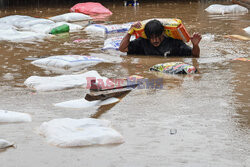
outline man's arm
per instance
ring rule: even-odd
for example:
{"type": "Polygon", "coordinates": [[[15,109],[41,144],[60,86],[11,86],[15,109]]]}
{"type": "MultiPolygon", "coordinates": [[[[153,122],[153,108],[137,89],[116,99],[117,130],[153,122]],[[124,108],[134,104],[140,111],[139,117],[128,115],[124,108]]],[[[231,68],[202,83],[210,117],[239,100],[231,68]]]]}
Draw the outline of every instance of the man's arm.
{"type": "Polygon", "coordinates": [[[119,49],[121,52],[128,52],[128,47],[130,40],[131,35],[128,33],[127,33],[122,40],[120,44],[119,49]]]}
{"type": "Polygon", "coordinates": [[[133,25],[131,25],[130,29],[126,35],[125,35],[120,44],[119,49],[121,52],[128,52],[128,47],[130,42],[130,38],[134,31],[133,27],[134,28],[140,28],[142,26],[140,22],[138,22],[134,23],[133,25]]]}
{"type": "Polygon", "coordinates": [[[200,42],[202,38],[200,34],[196,33],[195,32],[191,38],[191,41],[193,45],[192,51],[192,55],[195,57],[199,57],[200,53],[199,42],[200,42]]]}

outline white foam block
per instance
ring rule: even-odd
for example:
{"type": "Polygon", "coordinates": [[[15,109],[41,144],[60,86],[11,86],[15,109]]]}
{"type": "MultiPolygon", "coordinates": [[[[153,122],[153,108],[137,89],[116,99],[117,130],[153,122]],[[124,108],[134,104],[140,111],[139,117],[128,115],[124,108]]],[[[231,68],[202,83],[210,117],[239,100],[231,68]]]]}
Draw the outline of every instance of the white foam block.
{"type": "Polygon", "coordinates": [[[79,119],[63,118],[61,119],[55,119],[48,122],[42,123],[38,130],[41,135],[45,136],[48,143],[54,145],[62,147],[74,147],[81,146],[100,145],[107,144],[124,143],[123,138],[120,133],[115,130],[111,128],[111,125],[109,121],[105,120],[93,119],[91,118],[79,119]]]}
{"type": "Polygon", "coordinates": [[[84,108],[88,108],[92,107],[105,105],[114,103],[119,101],[119,99],[117,98],[111,98],[104,100],[87,101],[87,100],[83,98],[81,99],[72,100],[68,101],[54,104],[54,106],[58,107],[69,108],[73,108],[77,109],[84,108]]]}
{"type": "Polygon", "coordinates": [[[40,59],[30,62],[34,65],[41,67],[48,67],[65,68],[71,68],[79,66],[84,67],[86,67],[97,64],[101,62],[103,62],[106,60],[92,56],[73,55],[58,55],[56,56],[52,56],[45,58],[40,59]]]}
{"type": "Polygon", "coordinates": [[[246,33],[250,34],[250,26],[248,27],[247,27],[243,29],[246,33]]]}
{"type": "Polygon", "coordinates": [[[59,22],[63,21],[68,22],[81,21],[93,19],[89,16],[81,13],[66,13],[64,14],[48,18],[51,20],[56,21],[54,22],[59,22]]]}
{"type": "Polygon", "coordinates": [[[28,88],[34,89],[38,91],[53,91],[66,89],[78,87],[86,87],[90,82],[91,78],[94,79],[98,80],[99,79],[104,82],[105,86],[108,78],[104,77],[102,77],[95,71],[90,71],[82,74],[70,75],[63,75],[52,77],[48,77],[32,76],[27,79],[26,80],[24,83],[28,88]]]}
{"type": "Polygon", "coordinates": [[[207,8],[204,10],[206,11],[213,14],[226,14],[230,13],[239,14],[243,14],[248,13],[248,9],[244,7],[237,4],[231,5],[227,5],[213,4],[215,5],[211,5],[207,8]]]}
{"type": "Polygon", "coordinates": [[[31,120],[32,120],[30,115],[25,113],[14,112],[12,111],[0,110],[0,122],[3,123],[7,123],[22,122],[31,122],[31,120]]]}

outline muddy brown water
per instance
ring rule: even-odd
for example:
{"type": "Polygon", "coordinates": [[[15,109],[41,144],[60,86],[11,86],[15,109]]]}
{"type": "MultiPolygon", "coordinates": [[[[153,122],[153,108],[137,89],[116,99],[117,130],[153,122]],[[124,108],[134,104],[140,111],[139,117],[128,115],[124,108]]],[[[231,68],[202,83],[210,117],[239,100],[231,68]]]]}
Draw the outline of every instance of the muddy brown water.
{"type": "MultiPolygon", "coordinates": [[[[104,38],[88,36],[84,31],[69,34],[65,36],[32,43],[22,43],[0,42],[0,103],[1,109],[28,113],[32,115],[33,121],[29,123],[13,124],[0,124],[0,137],[16,143],[18,148],[0,152],[0,163],[2,167],[53,166],[105,166],[109,167],[121,166],[125,167],[154,166],[219,166],[223,167],[234,166],[248,167],[250,163],[250,112],[250,87],[249,70],[250,62],[234,61],[235,58],[250,56],[250,42],[245,41],[226,39],[224,35],[236,34],[250,37],[242,29],[249,26],[250,14],[240,15],[210,15],[203,10],[213,3],[187,2],[141,2],[139,7],[125,7],[120,3],[104,3],[113,12],[112,16],[103,20],[113,24],[153,18],[181,18],[189,33],[200,32],[203,36],[200,58],[167,58],[151,56],[128,56],[115,52],[102,52],[104,38]],[[138,89],[131,92],[118,103],[97,108],[83,109],[66,109],[54,107],[52,104],[74,99],[83,98],[86,90],[78,88],[61,91],[37,93],[27,89],[23,83],[31,75],[46,76],[53,76],[72,72],[53,72],[33,66],[25,58],[57,55],[72,54],[95,55],[113,60],[113,63],[103,63],[83,70],[95,70],[105,76],[112,78],[121,78],[136,74],[152,79],[163,78],[163,89],[158,90],[152,89],[138,89]],[[44,138],[35,133],[41,123],[52,119],[65,117],[76,118],[97,117],[101,119],[106,119],[111,121],[114,128],[124,136],[125,143],[118,145],[98,146],[74,148],[60,148],[47,144],[44,138]],[[160,75],[147,71],[152,65],[170,61],[183,61],[194,65],[199,69],[199,74],[185,76],[160,75]],[[76,39],[88,39],[92,42],[78,44],[72,43],[76,39]],[[176,129],[176,134],[170,134],[170,129],[176,129]]],[[[65,13],[69,11],[70,5],[57,8],[10,8],[1,10],[0,17],[16,14],[28,15],[36,17],[47,17],[65,13]]],[[[228,2],[220,2],[228,5],[228,2]]]]}

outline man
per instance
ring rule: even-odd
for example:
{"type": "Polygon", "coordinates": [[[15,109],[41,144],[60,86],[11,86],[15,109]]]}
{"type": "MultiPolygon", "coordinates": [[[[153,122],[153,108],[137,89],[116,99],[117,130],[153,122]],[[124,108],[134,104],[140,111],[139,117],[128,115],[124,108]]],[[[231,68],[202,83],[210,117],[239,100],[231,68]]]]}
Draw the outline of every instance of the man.
{"type": "MultiPolygon", "coordinates": [[[[148,39],[141,38],[141,37],[130,42],[131,33],[127,33],[123,39],[120,44],[119,50],[122,52],[127,52],[128,54],[149,55],[155,55],[168,56],[166,57],[173,56],[183,56],[187,57],[190,56],[195,57],[199,57],[200,53],[199,43],[201,39],[201,35],[195,32],[191,38],[191,41],[193,45],[193,48],[192,48],[184,43],[183,41],[171,38],[172,37],[166,37],[164,34],[164,27],[162,23],[160,21],[156,20],[150,20],[145,26],[144,30],[146,35],[148,39]]],[[[134,26],[136,28],[140,28],[142,23],[138,22],[131,26],[131,30],[134,26]]]]}

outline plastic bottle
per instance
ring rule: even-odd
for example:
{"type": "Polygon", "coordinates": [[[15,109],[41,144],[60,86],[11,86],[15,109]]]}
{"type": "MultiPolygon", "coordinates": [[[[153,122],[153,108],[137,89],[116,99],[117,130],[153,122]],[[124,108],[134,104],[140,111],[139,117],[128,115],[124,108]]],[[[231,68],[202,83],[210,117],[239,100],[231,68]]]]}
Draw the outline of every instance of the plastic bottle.
{"type": "Polygon", "coordinates": [[[67,24],[63,24],[63,25],[53,28],[50,32],[50,34],[57,34],[67,32],[69,32],[69,26],[67,24]]]}

